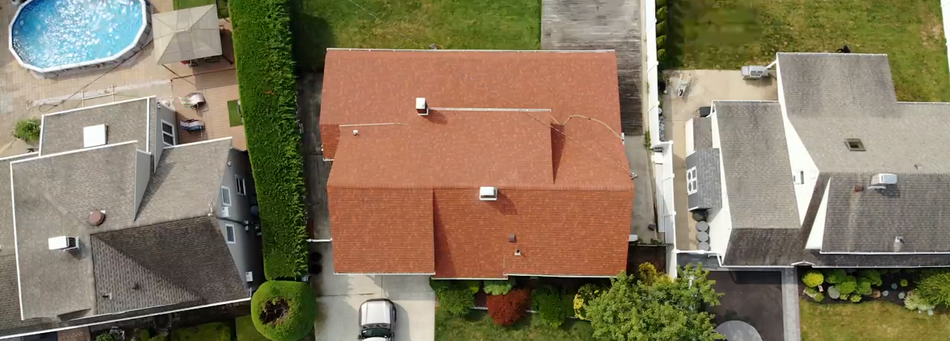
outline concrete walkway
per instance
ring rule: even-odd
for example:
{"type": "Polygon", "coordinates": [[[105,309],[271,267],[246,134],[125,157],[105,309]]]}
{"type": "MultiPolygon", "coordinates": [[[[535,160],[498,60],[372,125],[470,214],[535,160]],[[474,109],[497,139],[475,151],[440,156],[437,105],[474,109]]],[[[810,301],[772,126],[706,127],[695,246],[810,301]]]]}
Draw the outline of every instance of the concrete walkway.
{"type": "Polygon", "coordinates": [[[787,268],[782,270],[782,296],[783,318],[783,323],[785,334],[785,341],[800,341],[801,339],[799,308],[798,278],[795,268],[787,268]]]}

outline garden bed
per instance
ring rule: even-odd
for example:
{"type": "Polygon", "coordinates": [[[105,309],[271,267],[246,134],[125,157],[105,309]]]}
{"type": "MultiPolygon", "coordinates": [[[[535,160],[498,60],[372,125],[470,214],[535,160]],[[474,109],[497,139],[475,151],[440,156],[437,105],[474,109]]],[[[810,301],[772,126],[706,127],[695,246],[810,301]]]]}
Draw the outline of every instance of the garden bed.
{"type": "MultiPolygon", "coordinates": [[[[572,297],[576,294],[581,286],[591,283],[606,287],[610,286],[610,280],[606,278],[572,278],[540,277],[533,278],[525,277],[517,277],[513,278],[516,287],[528,288],[532,290],[543,285],[548,285],[561,292],[572,297]]],[[[483,290],[479,290],[475,296],[475,307],[480,308],[487,308],[487,295],[483,290]]]]}
{"type": "MultiPolygon", "coordinates": [[[[904,306],[904,296],[914,288],[914,284],[917,277],[917,271],[908,269],[860,269],[820,269],[798,268],[798,277],[802,279],[810,271],[820,271],[823,276],[823,283],[815,289],[825,297],[818,304],[851,304],[867,301],[882,301],[904,306]],[[875,272],[880,274],[880,284],[872,284],[870,295],[858,295],[862,297],[856,302],[850,300],[832,299],[829,289],[836,284],[827,282],[833,271],[843,271],[847,276],[852,276],[859,282],[867,277],[868,272],[875,272]]],[[[799,283],[800,297],[805,300],[816,301],[815,297],[807,292],[808,287],[801,279],[799,283]]]]}

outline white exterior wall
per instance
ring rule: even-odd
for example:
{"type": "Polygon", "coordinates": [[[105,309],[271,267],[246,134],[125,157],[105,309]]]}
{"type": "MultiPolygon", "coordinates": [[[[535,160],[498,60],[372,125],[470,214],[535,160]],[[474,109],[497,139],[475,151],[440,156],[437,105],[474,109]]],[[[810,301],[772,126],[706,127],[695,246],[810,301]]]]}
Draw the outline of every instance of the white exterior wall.
{"type": "MultiPolygon", "coordinates": [[[[728,185],[726,181],[725,175],[729,170],[724,167],[723,158],[720,156],[721,205],[719,209],[709,210],[709,217],[707,220],[709,224],[710,251],[725,256],[732,229],[732,225],[729,201],[728,198],[728,185]]],[[[712,148],[720,148],[721,153],[727,153],[730,151],[722,151],[718,123],[718,115],[714,112],[715,106],[713,102],[713,111],[710,115],[712,131],[712,148]]]]}
{"type": "Polygon", "coordinates": [[[686,122],[685,129],[686,139],[685,144],[686,156],[693,154],[695,150],[695,147],[693,121],[696,118],[691,118],[686,122]]]}
{"type": "Polygon", "coordinates": [[[813,226],[806,243],[806,249],[816,250],[821,248],[822,244],[825,225],[827,214],[829,196],[830,180],[826,185],[820,205],[816,214],[816,217],[813,226]]]}
{"type": "Polygon", "coordinates": [[[665,240],[674,244],[674,249],[676,240],[675,231],[675,219],[674,192],[673,181],[674,177],[673,168],[673,141],[666,141],[659,144],[664,151],[657,153],[653,153],[652,159],[654,162],[654,179],[657,190],[655,194],[656,198],[656,206],[658,218],[658,225],[659,231],[665,233],[665,240]]]}
{"type": "Polygon", "coordinates": [[[644,8],[643,19],[644,25],[643,30],[646,41],[643,51],[646,55],[646,64],[647,68],[646,72],[647,92],[646,101],[648,116],[648,120],[651,146],[656,146],[660,144],[659,121],[659,103],[660,105],[658,90],[658,66],[656,40],[656,21],[655,12],[656,10],[654,1],[644,1],[644,8]]]}
{"type": "Polygon", "coordinates": [[[797,132],[790,122],[786,108],[781,75],[781,65],[778,63],[777,70],[778,93],[783,119],[784,129],[791,167],[790,171],[789,181],[793,181],[793,177],[797,174],[804,174],[804,183],[795,183],[795,191],[796,199],[800,220],[800,224],[804,222],[805,215],[818,179],[819,171],[817,166],[808,152],[797,132]]]}

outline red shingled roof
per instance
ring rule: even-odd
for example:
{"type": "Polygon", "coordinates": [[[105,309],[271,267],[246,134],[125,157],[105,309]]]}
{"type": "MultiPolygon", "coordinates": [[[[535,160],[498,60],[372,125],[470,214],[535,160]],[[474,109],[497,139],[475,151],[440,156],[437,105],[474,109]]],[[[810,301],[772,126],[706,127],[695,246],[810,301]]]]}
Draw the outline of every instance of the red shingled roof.
{"type": "Polygon", "coordinates": [[[327,187],[337,273],[433,273],[444,278],[499,278],[511,274],[568,275],[614,275],[625,268],[633,198],[633,185],[621,141],[616,61],[614,52],[380,51],[329,50],[327,57],[321,115],[321,128],[325,157],[334,159],[327,187]],[[499,201],[489,202],[478,200],[478,186],[493,186],[499,188],[499,201]],[[415,114],[415,97],[425,97],[432,108],[428,117],[415,114]],[[534,109],[529,111],[501,111],[497,108],[534,109]]]}

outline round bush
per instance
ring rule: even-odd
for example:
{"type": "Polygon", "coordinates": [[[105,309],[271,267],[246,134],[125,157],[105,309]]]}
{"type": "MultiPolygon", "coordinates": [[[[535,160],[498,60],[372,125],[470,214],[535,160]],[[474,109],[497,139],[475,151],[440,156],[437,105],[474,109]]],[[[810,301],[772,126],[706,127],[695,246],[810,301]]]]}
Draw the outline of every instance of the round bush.
{"type": "Polygon", "coordinates": [[[823,293],[817,293],[814,297],[814,301],[819,303],[823,301],[824,299],[825,298],[823,293]]]}
{"type": "Polygon", "coordinates": [[[464,316],[468,314],[470,310],[474,305],[474,299],[475,293],[471,290],[467,288],[450,288],[436,292],[439,305],[439,309],[445,311],[454,316],[464,316]]]}
{"type": "Polygon", "coordinates": [[[861,301],[862,297],[863,296],[859,295],[855,294],[850,296],[850,301],[853,303],[858,303],[861,301]]]}
{"type": "Polygon", "coordinates": [[[665,46],[667,38],[665,35],[658,35],[656,39],[657,39],[656,42],[658,48],[661,49],[665,46]]]}
{"type": "Polygon", "coordinates": [[[842,295],[847,295],[855,292],[857,288],[857,279],[853,276],[846,276],[845,280],[837,284],[836,286],[842,295]]]}
{"type": "Polygon", "coordinates": [[[316,317],[317,309],[315,296],[308,283],[288,281],[269,281],[262,284],[254,294],[251,301],[251,313],[253,322],[257,330],[264,336],[271,340],[278,341],[297,341],[303,338],[312,330],[316,317]]]}
{"type": "Polygon", "coordinates": [[[571,313],[570,308],[558,291],[549,286],[541,286],[533,291],[532,296],[532,302],[531,309],[537,311],[542,322],[554,328],[559,328],[571,313]]]}
{"type": "Polygon", "coordinates": [[[519,320],[527,314],[527,310],[531,304],[530,292],[526,289],[514,289],[503,295],[489,295],[487,298],[487,304],[488,312],[495,324],[505,326],[510,326],[519,320]]]}
{"type": "Polygon", "coordinates": [[[17,121],[12,135],[13,137],[24,141],[28,143],[32,143],[38,141],[40,135],[41,125],[40,119],[34,118],[22,119],[17,121]]]}
{"type": "Polygon", "coordinates": [[[810,288],[814,288],[824,283],[824,277],[820,272],[815,270],[811,270],[804,275],[802,279],[805,285],[810,288]]]}
{"type": "Polygon", "coordinates": [[[668,12],[666,7],[665,6],[663,7],[658,7],[656,11],[656,17],[658,21],[661,18],[666,19],[667,17],[668,12]]]}
{"type": "Polygon", "coordinates": [[[900,282],[900,286],[902,287],[906,287],[910,284],[909,283],[907,279],[901,279],[900,282]]]}
{"type": "Polygon", "coordinates": [[[657,61],[663,61],[665,58],[665,49],[658,49],[657,52],[657,61]]]}

